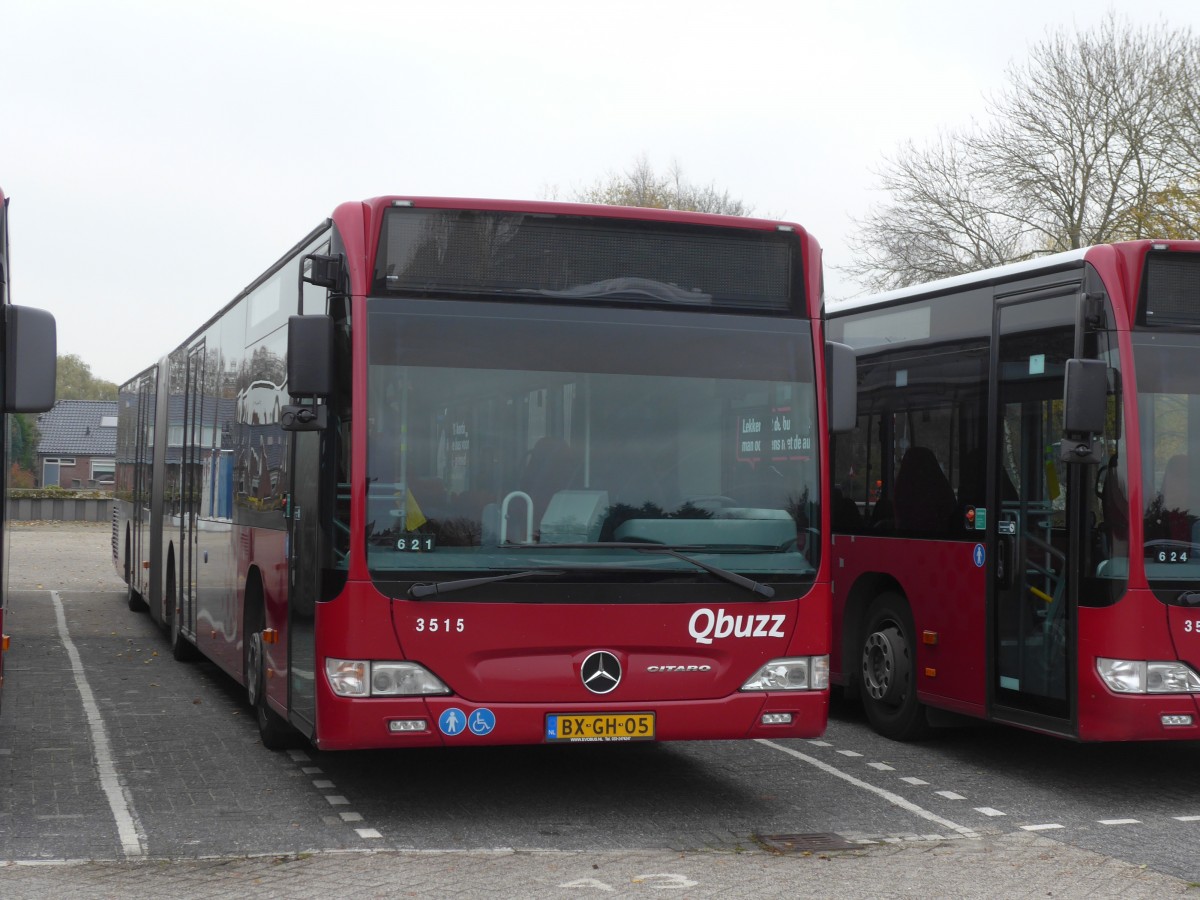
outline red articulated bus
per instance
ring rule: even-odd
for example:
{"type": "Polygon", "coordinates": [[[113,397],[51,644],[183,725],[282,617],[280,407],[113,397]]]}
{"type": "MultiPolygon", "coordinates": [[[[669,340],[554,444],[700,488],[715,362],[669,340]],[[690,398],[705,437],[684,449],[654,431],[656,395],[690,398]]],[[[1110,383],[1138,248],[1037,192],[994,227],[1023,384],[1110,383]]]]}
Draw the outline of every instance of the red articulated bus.
{"type": "Polygon", "coordinates": [[[1196,739],[1200,737],[1200,287],[1200,242],[1140,241],[1092,247],[847,303],[829,313],[829,336],[857,350],[858,426],[836,437],[832,461],[835,595],[832,679],[861,694],[870,723],[883,734],[903,740],[927,733],[931,711],[951,711],[1084,741],[1196,739]]]}
{"type": "Polygon", "coordinates": [[[56,331],[54,317],[45,311],[11,305],[8,212],[8,198],[0,190],[0,336],[0,347],[5,355],[0,360],[0,394],[3,398],[2,416],[4,451],[0,466],[0,595],[0,692],[4,683],[4,655],[9,650],[10,636],[4,632],[4,612],[7,605],[9,558],[7,490],[9,486],[11,437],[8,413],[43,412],[54,404],[56,365],[56,331]]]}
{"type": "MultiPolygon", "coordinates": [[[[114,561],[129,585],[131,607],[147,605],[180,659],[199,651],[244,685],[267,747],[281,747],[298,733],[323,749],[590,741],[816,736],[827,724],[830,595],[824,435],[828,430],[819,246],[800,226],[751,219],[570,204],[387,197],[345,204],[180,346],[120,389],[114,561]]],[[[852,410],[853,353],[834,346],[844,384],[852,410]]]]}

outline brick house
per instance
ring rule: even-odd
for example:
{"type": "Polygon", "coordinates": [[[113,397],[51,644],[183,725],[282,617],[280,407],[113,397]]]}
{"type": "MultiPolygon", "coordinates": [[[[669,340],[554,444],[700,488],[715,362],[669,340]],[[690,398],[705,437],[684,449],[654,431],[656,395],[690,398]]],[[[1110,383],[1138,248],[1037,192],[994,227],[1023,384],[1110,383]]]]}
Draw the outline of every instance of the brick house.
{"type": "Polygon", "coordinates": [[[39,486],[57,485],[66,488],[111,488],[114,476],[117,429],[117,401],[59,400],[52,409],[38,416],[39,441],[37,449],[39,486]]]}

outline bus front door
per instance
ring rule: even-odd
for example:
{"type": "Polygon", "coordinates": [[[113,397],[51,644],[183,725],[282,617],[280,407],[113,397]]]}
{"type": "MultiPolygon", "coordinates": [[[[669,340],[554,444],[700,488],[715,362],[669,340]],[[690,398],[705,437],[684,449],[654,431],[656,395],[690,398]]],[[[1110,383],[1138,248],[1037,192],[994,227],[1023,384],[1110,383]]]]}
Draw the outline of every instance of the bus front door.
{"type": "Polygon", "coordinates": [[[1078,289],[1041,292],[998,302],[995,320],[991,500],[991,607],[990,700],[992,717],[1056,733],[1069,733],[1072,727],[1073,606],[1068,563],[1069,529],[1073,527],[1068,504],[1067,467],[1059,463],[1065,361],[1073,355],[1078,289]]]}

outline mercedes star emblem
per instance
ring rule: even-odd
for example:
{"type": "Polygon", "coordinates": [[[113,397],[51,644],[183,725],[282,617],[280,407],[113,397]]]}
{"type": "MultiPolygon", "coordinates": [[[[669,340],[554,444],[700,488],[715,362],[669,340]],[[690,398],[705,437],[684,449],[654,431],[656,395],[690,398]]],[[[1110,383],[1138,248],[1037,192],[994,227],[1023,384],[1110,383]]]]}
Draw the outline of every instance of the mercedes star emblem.
{"type": "Polygon", "coordinates": [[[605,651],[597,651],[590,654],[583,662],[581,669],[581,676],[584,686],[590,691],[596,694],[608,694],[618,686],[622,676],[620,663],[612,653],[605,651]]]}

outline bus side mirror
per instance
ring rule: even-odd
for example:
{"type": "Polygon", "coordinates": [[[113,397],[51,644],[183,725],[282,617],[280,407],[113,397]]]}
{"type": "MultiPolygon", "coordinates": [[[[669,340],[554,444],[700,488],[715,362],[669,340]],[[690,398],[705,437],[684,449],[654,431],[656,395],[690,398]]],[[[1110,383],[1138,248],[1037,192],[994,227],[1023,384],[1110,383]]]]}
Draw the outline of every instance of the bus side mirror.
{"type": "Polygon", "coordinates": [[[1102,449],[1096,437],[1104,433],[1107,419],[1108,365],[1101,360],[1069,359],[1066,363],[1063,410],[1063,437],[1060,457],[1065,462],[1092,463],[1101,461],[1102,449]]]}
{"type": "Polygon", "coordinates": [[[303,262],[308,264],[307,268],[302,269],[302,277],[304,281],[336,292],[340,291],[345,271],[344,258],[341,254],[335,255],[310,254],[304,257],[303,262]]]}
{"type": "Polygon", "coordinates": [[[288,394],[294,398],[310,398],[313,403],[284,406],[280,415],[281,428],[285,431],[322,431],[327,426],[328,406],[316,401],[329,398],[333,388],[333,363],[334,325],[332,317],[325,315],[289,316],[287,362],[288,394]]]}
{"type": "Polygon", "coordinates": [[[845,433],[853,430],[857,424],[857,381],[856,354],[852,347],[845,344],[829,341],[825,349],[828,396],[828,420],[830,433],[845,433]]]}
{"type": "Polygon", "coordinates": [[[333,351],[334,325],[333,320],[329,315],[289,316],[287,361],[288,393],[294,397],[326,398],[333,392],[333,351]]]}
{"type": "Polygon", "coordinates": [[[40,309],[10,305],[4,308],[5,324],[5,372],[4,413],[25,413],[46,411],[54,405],[56,381],[56,323],[52,314],[40,309]]]}

